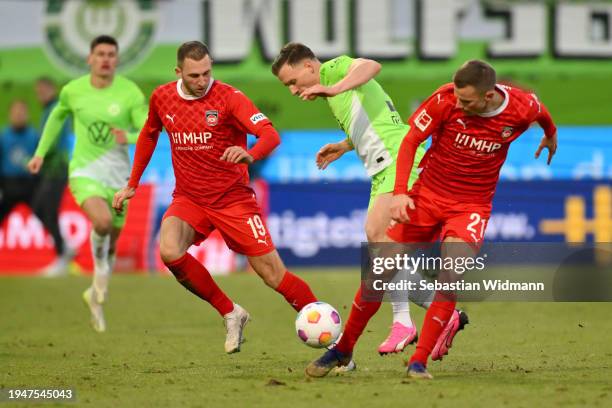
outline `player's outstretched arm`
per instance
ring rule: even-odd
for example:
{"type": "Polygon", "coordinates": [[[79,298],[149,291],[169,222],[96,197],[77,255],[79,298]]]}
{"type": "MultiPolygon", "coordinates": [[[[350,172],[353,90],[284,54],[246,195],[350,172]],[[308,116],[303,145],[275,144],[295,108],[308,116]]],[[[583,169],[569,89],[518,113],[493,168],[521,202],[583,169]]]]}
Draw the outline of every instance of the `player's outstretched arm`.
{"type": "Polygon", "coordinates": [[[344,139],[343,141],[324,145],[316,154],[316,162],[317,166],[321,171],[328,167],[329,164],[341,157],[345,153],[354,149],[353,145],[349,141],[348,139],[344,139]]]}
{"type": "Polygon", "coordinates": [[[156,92],[154,91],[151,97],[151,101],[147,120],[140,133],[137,141],[134,158],[134,162],[128,183],[128,187],[136,190],[143,173],[149,163],[155,149],[163,125],[156,108],[156,92]]]}
{"type": "Polygon", "coordinates": [[[300,94],[300,98],[304,100],[312,100],[318,97],[332,97],[347,91],[358,87],[364,84],[376,76],[380,71],[382,67],[378,62],[370,59],[358,58],[353,61],[345,77],[332,86],[328,87],[320,84],[315,85],[306,89],[300,94]]]}
{"type": "Polygon", "coordinates": [[[397,159],[396,176],[393,195],[390,206],[390,216],[393,221],[401,223],[405,223],[410,220],[407,212],[407,208],[413,209],[415,208],[413,200],[408,196],[408,183],[411,171],[413,167],[417,150],[420,144],[428,138],[428,133],[412,127],[401,143],[397,159]]]}
{"type": "Polygon", "coordinates": [[[408,182],[414,163],[417,150],[420,144],[427,139],[428,135],[418,130],[411,128],[401,143],[397,158],[396,177],[394,188],[394,195],[407,194],[408,192],[408,182]]]}
{"type": "Polygon", "coordinates": [[[44,157],[50,149],[57,145],[57,140],[62,130],[65,121],[70,112],[70,108],[68,102],[68,91],[65,86],[60,93],[58,102],[52,110],[44,126],[43,131],[36,150],[33,157],[28,164],[29,171],[33,174],[37,174],[40,170],[42,166],[44,157]]]}
{"type": "Polygon", "coordinates": [[[538,147],[535,154],[535,158],[538,159],[541,153],[544,148],[548,149],[548,156],[547,163],[549,166],[557,149],[557,129],[551,116],[545,105],[540,102],[535,95],[532,95],[533,99],[532,108],[535,115],[531,121],[537,121],[541,128],[543,129],[545,134],[538,147]]]}
{"type": "Polygon", "coordinates": [[[145,97],[141,90],[135,85],[133,102],[130,108],[130,114],[131,124],[133,128],[125,133],[126,139],[126,143],[132,144],[136,144],[138,139],[139,133],[144,126],[148,118],[148,109],[145,97]]]}

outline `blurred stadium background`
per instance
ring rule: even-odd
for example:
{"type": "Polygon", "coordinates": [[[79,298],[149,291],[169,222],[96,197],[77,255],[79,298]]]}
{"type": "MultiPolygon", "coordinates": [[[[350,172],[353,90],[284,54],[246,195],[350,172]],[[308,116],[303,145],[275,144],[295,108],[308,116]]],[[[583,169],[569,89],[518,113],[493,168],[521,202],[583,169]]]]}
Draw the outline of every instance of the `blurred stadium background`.
{"type": "MultiPolygon", "coordinates": [[[[253,180],[267,213],[268,225],[284,260],[291,266],[358,266],[370,183],[357,157],[349,154],[323,172],[316,169],[314,155],[320,146],[344,137],[323,100],[305,104],[290,95],[269,71],[269,64],[285,41],[298,40],[307,44],[323,59],[342,54],[375,58],[384,64],[378,79],[394,100],[403,118],[407,118],[419,101],[450,80],[453,71],[468,58],[486,58],[497,68],[500,80],[534,90],[550,110],[559,127],[559,150],[550,167],[532,158],[542,131],[536,126],[514,143],[502,174],[486,239],[507,242],[612,241],[612,116],[609,109],[612,90],[612,5],[608,2],[433,0],[312,0],[308,1],[256,0],[111,1],[3,0],[0,4],[0,124],[6,124],[8,105],[16,98],[28,101],[33,125],[38,126],[40,107],[34,98],[33,83],[39,76],[50,76],[62,84],[87,70],[84,62],[90,39],[103,32],[117,37],[121,47],[121,73],[136,81],[148,97],[155,86],[174,79],[175,48],[184,41],[198,38],[208,43],[215,61],[214,76],[245,91],[282,133],[282,146],[253,172],[253,180]]],[[[145,184],[134,201],[119,246],[117,271],[159,271],[161,267],[156,251],[159,220],[170,200],[173,183],[168,141],[163,136],[144,178],[145,184]]],[[[26,206],[19,206],[2,222],[0,230],[0,274],[34,274],[54,259],[50,237],[26,206]]],[[[90,268],[88,223],[67,193],[62,209],[60,225],[69,245],[81,249],[75,261],[84,272],[90,268]]],[[[214,238],[193,252],[215,273],[227,273],[241,269],[241,263],[222,243],[214,238]]]]}

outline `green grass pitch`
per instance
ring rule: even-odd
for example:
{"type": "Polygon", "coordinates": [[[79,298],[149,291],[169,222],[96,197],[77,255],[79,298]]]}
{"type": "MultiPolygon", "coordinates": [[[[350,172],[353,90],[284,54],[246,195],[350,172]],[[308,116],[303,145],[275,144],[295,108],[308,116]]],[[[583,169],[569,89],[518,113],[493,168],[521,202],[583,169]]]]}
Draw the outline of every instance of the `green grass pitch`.
{"type": "MultiPolygon", "coordinates": [[[[221,319],[211,307],[185,290],[173,278],[118,275],[113,277],[106,312],[108,332],[96,335],[89,327],[88,312],[79,297],[90,281],[83,276],[56,279],[28,278],[0,278],[0,388],[68,387],[76,389],[77,401],[68,406],[157,407],[395,407],[521,407],[612,406],[612,304],[526,303],[471,303],[461,305],[469,314],[471,322],[458,336],[449,356],[442,362],[432,362],[429,366],[435,381],[417,382],[406,379],[402,361],[409,355],[379,357],[375,348],[386,336],[391,317],[389,304],[385,304],[371,322],[356,349],[357,372],[315,380],[306,380],[302,371],[309,361],[319,356],[321,352],[301,345],[294,332],[294,312],[279,295],[268,288],[254,275],[241,274],[217,279],[223,289],[251,313],[253,320],[246,328],[247,341],[239,354],[227,355],[223,353],[224,330],[221,319]]],[[[358,273],[339,270],[301,271],[319,297],[335,306],[346,320],[358,280],[358,273]]],[[[413,316],[420,328],[424,311],[412,305],[413,316]]]]}

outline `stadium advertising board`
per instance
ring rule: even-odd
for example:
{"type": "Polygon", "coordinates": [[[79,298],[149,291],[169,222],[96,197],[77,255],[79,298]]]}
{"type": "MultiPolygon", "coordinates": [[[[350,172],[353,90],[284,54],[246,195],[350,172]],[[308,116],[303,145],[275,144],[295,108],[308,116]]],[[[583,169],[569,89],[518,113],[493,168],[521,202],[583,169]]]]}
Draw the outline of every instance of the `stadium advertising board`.
{"type": "MultiPolygon", "coordinates": [[[[277,247],[286,262],[291,265],[355,265],[359,263],[361,244],[366,241],[363,229],[367,208],[369,184],[356,183],[304,184],[299,186],[288,184],[272,184],[271,193],[272,211],[268,219],[268,225],[277,247]]],[[[608,242],[612,239],[612,187],[609,182],[582,180],[570,183],[562,180],[500,182],[493,202],[493,212],[486,229],[485,240],[491,242],[608,242]]]]}
{"type": "MultiPolygon", "coordinates": [[[[558,179],[585,179],[608,180],[612,179],[612,127],[562,127],[558,129],[560,147],[551,165],[547,166],[544,160],[534,160],[533,155],[542,135],[542,130],[535,125],[513,143],[500,175],[501,180],[520,181],[558,179]]],[[[341,140],[346,136],[342,131],[291,131],[283,132],[283,141],[273,156],[268,159],[262,170],[262,175],[270,181],[275,183],[355,181],[360,180],[369,181],[362,164],[356,155],[350,152],[323,171],[317,169],[314,158],[317,152],[323,145],[341,140]]]]}
{"type": "MultiPolygon", "coordinates": [[[[40,222],[27,206],[20,204],[9,214],[0,226],[0,274],[35,274],[55,260],[52,238],[40,222]]],[[[152,185],[142,185],[139,189],[139,193],[130,204],[126,223],[117,245],[117,258],[115,271],[143,271],[149,268],[149,251],[153,230],[153,189],[152,185]]],[[[93,268],[90,243],[91,224],[76,203],[67,189],[60,208],[59,220],[61,231],[67,245],[75,249],[77,253],[74,262],[78,272],[89,273],[93,268]]]]}

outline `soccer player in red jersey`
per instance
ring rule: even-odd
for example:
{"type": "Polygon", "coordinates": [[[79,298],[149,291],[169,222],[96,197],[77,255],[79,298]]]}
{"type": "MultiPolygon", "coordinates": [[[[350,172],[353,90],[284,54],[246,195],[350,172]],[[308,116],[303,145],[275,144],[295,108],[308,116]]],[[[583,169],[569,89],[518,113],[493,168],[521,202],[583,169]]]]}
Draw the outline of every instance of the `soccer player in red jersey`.
{"type": "Polygon", "coordinates": [[[197,40],[181,45],[177,53],[177,81],[160,86],[152,93],[147,121],[138,138],[134,162],[128,185],[115,195],[113,206],[119,210],[124,201],[133,197],[141,177],[153,153],[161,130],[165,127],[170,139],[176,184],[172,202],[164,216],[161,227],[160,252],[163,262],[185,288],[212,305],[225,320],[227,334],[224,351],[231,353],[239,351],[243,329],[249,319],[248,312],[234,302],[218,287],[205,267],[186,251],[189,247],[202,241],[215,229],[219,230],[229,248],[248,257],[249,263],[266,284],[281,294],[298,311],[304,306],[316,300],[309,286],[301,279],[287,270],[275,248],[252,190],[249,186],[247,165],[268,155],[280,142],[280,137],[266,116],[241,92],[235,88],[212,78],[212,61],[207,46],[197,40]],[[247,132],[258,136],[258,141],[250,150],[246,149],[247,132]]]}
{"type": "MultiPolygon", "coordinates": [[[[390,242],[409,243],[424,243],[439,239],[442,243],[442,257],[474,256],[480,248],[491,211],[493,197],[501,168],[506,158],[510,143],[518,138],[535,121],[546,132],[534,156],[538,158],[543,149],[547,148],[549,165],[557,147],[556,128],[548,111],[534,94],[510,87],[496,84],[496,73],[490,65],[482,61],[474,60],[467,62],[455,73],[452,84],[443,85],[419,107],[409,120],[411,128],[403,141],[399,151],[394,193],[391,205],[391,217],[396,223],[386,231],[390,242]],[[419,178],[410,191],[406,188],[417,147],[431,135],[432,143],[421,163],[422,171],[419,178]]],[[[461,327],[461,316],[455,312],[456,297],[454,293],[437,292],[434,301],[427,311],[416,349],[408,364],[408,376],[418,378],[432,378],[426,369],[428,358],[441,359],[448,351],[454,336],[461,327]]],[[[350,359],[355,344],[370,319],[380,307],[380,301],[365,301],[362,296],[363,286],[358,291],[342,337],[336,346],[306,368],[307,375],[318,377],[326,375],[334,366],[350,359]]]]}

